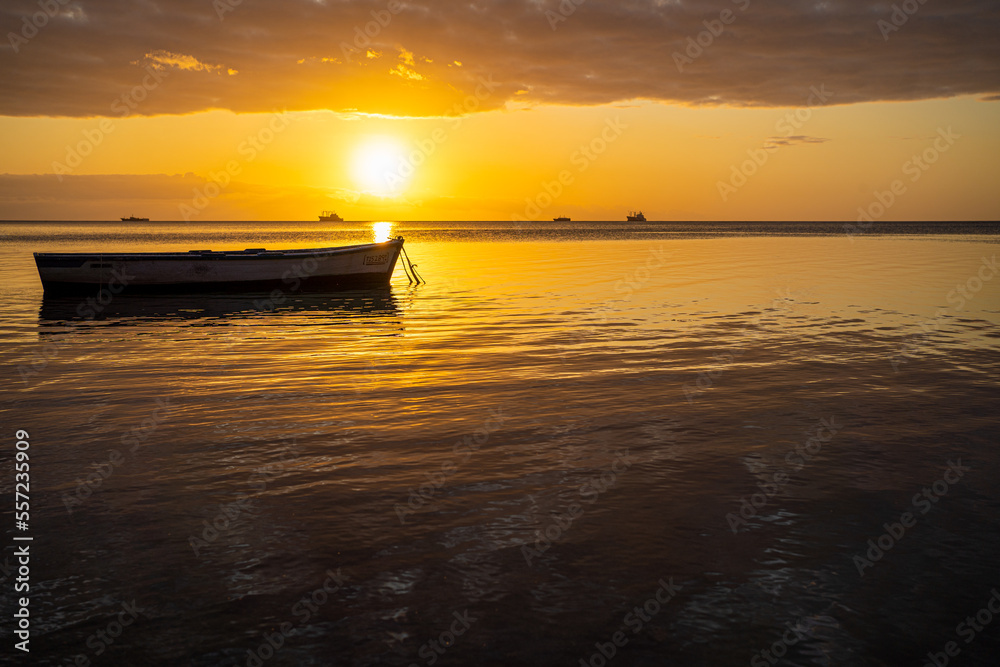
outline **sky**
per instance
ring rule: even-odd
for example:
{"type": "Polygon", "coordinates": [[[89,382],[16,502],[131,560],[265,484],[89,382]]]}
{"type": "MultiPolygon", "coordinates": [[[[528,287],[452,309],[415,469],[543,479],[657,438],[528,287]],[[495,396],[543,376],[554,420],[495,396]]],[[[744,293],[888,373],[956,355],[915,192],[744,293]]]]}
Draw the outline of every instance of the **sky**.
{"type": "Polygon", "coordinates": [[[649,220],[998,220],[1000,210],[1000,2],[911,0],[901,2],[764,0],[473,0],[469,2],[310,0],[4,0],[0,22],[0,219],[112,220],[131,213],[159,220],[315,220],[320,211],[333,209],[349,220],[547,220],[560,215],[579,220],[623,220],[628,211],[641,208],[649,220]]]}

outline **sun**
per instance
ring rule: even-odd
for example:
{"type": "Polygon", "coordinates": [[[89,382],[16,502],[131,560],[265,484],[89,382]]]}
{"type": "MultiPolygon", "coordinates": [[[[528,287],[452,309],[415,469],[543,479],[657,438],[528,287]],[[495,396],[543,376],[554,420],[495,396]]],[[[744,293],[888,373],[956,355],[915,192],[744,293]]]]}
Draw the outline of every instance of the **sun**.
{"type": "Polygon", "coordinates": [[[352,167],[352,174],[356,183],[364,192],[380,196],[393,196],[401,194],[412,171],[412,167],[407,162],[405,150],[400,142],[390,137],[372,137],[360,144],[354,153],[352,167]]]}

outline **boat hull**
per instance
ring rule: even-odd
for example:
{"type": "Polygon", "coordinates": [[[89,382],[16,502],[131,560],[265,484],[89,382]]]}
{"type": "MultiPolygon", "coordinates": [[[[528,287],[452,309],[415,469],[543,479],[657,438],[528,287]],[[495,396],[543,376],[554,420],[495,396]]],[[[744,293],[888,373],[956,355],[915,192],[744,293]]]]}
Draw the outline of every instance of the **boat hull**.
{"type": "Polygon", "coordinates": [[[402,237],[389,242],[332,248],[274,251],[259,249],[231,252],[198,251],[170,253],[34,253],[36,264],[46,294],[98,294],[103,291],[116,294],[247,292],[322,292],[383,287],[388,285],[403,245],[402,237]]]}

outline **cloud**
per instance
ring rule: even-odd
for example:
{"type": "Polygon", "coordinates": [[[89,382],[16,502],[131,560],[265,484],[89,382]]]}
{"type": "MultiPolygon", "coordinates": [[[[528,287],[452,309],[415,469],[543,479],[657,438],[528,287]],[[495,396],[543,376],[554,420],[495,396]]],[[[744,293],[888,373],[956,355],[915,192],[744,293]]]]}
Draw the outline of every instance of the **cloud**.
{"type": "Polygon", "coordinates": [[[334,2],[271,3],[264,0],[88,0],[85,13],[65,10],[32,30],[31,17],[39,12],[35,0],[8,0],[0,11],[0,68],[0,115],[114,115],[111,104],[142,81],[145,66],[170,67],[170,78],[135,111],[144,114],[182,114],[220,107],[239,112],[324,109],[407,115],[448,114],[488,76],[498,84],[480,108],[502,108],[507,101],[591,105],[641,99],[690,104],[753,106],[805,106],[812,86],[826,85],[834,104],[976,95],[995,101],[1000,94],[1000,3],[990,0],[959,0],[921,4],[912,16],[896,15],[889,1],[741,0],[587,0],[580,5],[556,0],[480,0],[470,3],[370,0],[334,2]],[[402,61],[368,57],[369,53],[406,53],[402,61]],[[552,13],[565,19],[552,24],[552,13]]]}
{"type": "Polygon", "coordinates": [[[220,65],[212,65],[201,62],[193,56],[173,53],[168,51],[159,50],[144,55],[144,62],[154,69],[161,70],[169,68],[175,68],[180,70],[212,72],[225,72],[230,75],[238,74],[236,70],[220,65]]]}
{"type": "MultiPolygon", "coordinates": [[[[175,221],[183,219],[182,206],[191,207],[194,191],[204,192],[208,180],[193,174],[106,174],[57,176],[48,174],[0,174],[0,218],[11,220],[95,220],[116,221],[118,217],[134,214],[160,221],[175,221]]],[[[208,201],[208,205],[190,217],[193,222],[219,220],[314,220],[321,210],[335,209],[350,220],[387,219],[383,212],[392,211],[394,217],[418,217],[430,210],[449,219],[508,219],[511,211],[524,207],[523,199],[442,196],[431,193],[388,199],[346,188],[245,182],[234,180],[208,201]]]]}
{"type": "Polygon", "coordinates": [[[792,135],[790,136],[773,136],[768,138],[766,143],[770,145],[782,146],[786,146],[802,144],[822,144],[831,140],[826,138],[803,135],[792,135]]]}
{"type": "Polygon", "coordinates": [[[203,184],[204,180],[191,174],[170,176],[162,175],[83,175],[61,176],[42,174],[6,174],[0,174],[0,206],[7,208],[16,204],[66,202],[69,208],[81,202],[95,202],[101,204],[126,200],[174,200],[183,201],[191,197],[192,188],[203,184]]]}
{"type": "MultiPolygon", "coordinates": [[[[44,174],[0,174],[0,210],[7,219],[115,220],[122,215],[141,214],[158,221],[182,219],[181,205],[191,206],[194,191],[203,192],[208,180],[192,173],[182,174],[143,174],[139,175],[109,174],[56,176],[44,174]]],[[[245,219],[258,219],[263,211],[274,219],[283,219],[291,210],[310,220],[319,211],[344,202],[354,203],[359,200],[358,194],[344,189],[303,186],[262,184],[232,181],[195,216],[192,220],[245,219]]]]}

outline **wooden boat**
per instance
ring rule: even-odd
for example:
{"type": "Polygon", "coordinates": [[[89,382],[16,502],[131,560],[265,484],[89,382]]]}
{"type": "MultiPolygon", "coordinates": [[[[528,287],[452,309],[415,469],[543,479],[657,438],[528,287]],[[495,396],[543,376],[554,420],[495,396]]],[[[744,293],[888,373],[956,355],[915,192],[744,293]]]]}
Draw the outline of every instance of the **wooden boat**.
{"type": "Polygon", "coordinates": [[[404,242],[401,236],[386,242],[327,248],[271,251],[261,248],[232,251],[193,250],[188,252],[134,253],[33,253],[45,294],[75,293],[103,295],[161,293],[252,292],[279,290],[285,294],[301,292],[323,292],[388,286],[404,242]]]}

